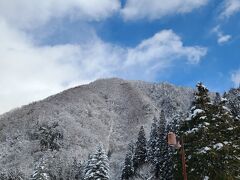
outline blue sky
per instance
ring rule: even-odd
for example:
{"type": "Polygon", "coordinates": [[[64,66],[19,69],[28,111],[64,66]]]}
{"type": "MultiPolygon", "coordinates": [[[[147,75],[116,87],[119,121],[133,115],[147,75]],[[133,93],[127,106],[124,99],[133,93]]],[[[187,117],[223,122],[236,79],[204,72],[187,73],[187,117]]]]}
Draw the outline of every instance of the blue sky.
{"type": "Polygon", "coordinates": [[[211,90],[222,92],[240,84],[240,20],[240,0],[174,0],[170,1],[162,0],[126,0],[122,1],[116,0],[71,0],[67,1],[57,0],[35,2],[27,0],[19,0],[18,4],[12,0],[0,1],[0,73],[1,77],[0,86],[3,87],[0,93],[0,113],[35,100],[38,100],[73,86],[88,83],[98,78],[117,77],[128,79],[137,79],[155,82],[166,81],[177,85],[194,87],[197,81],[203,81],[211,90]],[[21,8],[21,13],[17,10],[21,8]]]}

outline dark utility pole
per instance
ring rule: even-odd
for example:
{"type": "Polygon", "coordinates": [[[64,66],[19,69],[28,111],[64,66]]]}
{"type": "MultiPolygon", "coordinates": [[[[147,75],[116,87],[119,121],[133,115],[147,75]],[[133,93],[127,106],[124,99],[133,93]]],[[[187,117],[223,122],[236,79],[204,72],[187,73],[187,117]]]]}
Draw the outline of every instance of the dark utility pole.
{"type": "Polygon", "coordinates": [[[184,144],[183,137],[182,135],[181,140],[181,152],[182,166],[182,172],[184,180],[187,180],[186,163],[185,156],[184,144]]]}
{"type": "Polygon", "coordinates": [[[186,164],[185,155],[184,145],[183,136],[181,136],[181,138],[180,143],[178,140],[177,142],[176,134],[172,132],[169,132],[168,135],[168,142],[169,146],[170,146],[176,149],[180,149],[181,158],[182,164],[182,171],[183,179],[186,180],[187,180],[186,164]]]}

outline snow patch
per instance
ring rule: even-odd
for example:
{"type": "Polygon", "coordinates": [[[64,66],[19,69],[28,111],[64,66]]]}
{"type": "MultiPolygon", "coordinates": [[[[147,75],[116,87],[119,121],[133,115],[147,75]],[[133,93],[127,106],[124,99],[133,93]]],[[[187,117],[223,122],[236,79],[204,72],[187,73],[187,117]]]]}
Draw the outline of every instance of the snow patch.
{"type": "Polygon", "coordinates": [[[192,112],[196,107],[197,106],[193,106],[191,109],[192,112]]]}
{"type": "Polygon", "coordinates": [[[201,151],[200,149],[200,153],[208,153],[206,152],[212,149],[208,147],[204,147],[201,151]]]}
{"type": "Polygon", "coordinates": [[[199,114],[203,113],[205,111],[201,109],[195,109],[192,114],[191,117],[194,118],[195,117],[199,114]]]}
{"type": "Polygon", "coordinates": [[[229,144],[229,142],[227,141],[222,142],[226,145],[227,144],[229,144]]]}
{"type": "Polygon", "coordinates": [[[186,134],[192,133],[195,132],[196,132],[200,129],[198,128],[194,128],[192,129],[187,131],[186,134]]]}
{"type": "Polygon", "coordinates": [[[203,120],[207,118],[207,116],[201,116],[200,119],[204,119],[203,120]]]}
{"type": "Polygon", "coordinates": [[[223,109],[227,111],[229,111],[231,110],[227,107],[226,106],[222,106],[223,109]]]}
{"type": "Polygon", "coordinates": [[[233,147],[235,148],[239,148],[237,147],[239,146],[234,144],[233,147]]]}
{"type": "Polygon", "coordinates": [[[209,177],[208,176],[204,176],[204,179],[202,180],[209,180],[209,177]]]}
{"type": "Polygon", "coordinates": [[[229,101],[225,98],[221,97],[221,101],[224,102],[229,101]]]}
{"type": "Polygon", "coordinates": [[[191,119],[191,117],[187,117],[186,120],[186,121],[190,121],[191,119]]]}
{"type": "Polygon", "coordinates": [[[204,125],[209,126],[210,124],[211,123],[205,122],[204,121],[204,125]]]}
{"type": "Polygon", "coordinates": [[[218,143],[214,145],[213,144],[213,148],[218,150],[222,148],[223,146],[223,144],[222,143],[218,143]]]}

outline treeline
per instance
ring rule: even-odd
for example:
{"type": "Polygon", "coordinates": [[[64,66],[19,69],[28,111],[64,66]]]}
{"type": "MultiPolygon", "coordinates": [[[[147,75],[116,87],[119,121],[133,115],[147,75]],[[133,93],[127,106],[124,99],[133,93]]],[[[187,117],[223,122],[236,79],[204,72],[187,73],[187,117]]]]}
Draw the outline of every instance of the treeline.
{"type": "Polygon", "coordinates": [[[168,131],[176,132],[178,128],[177,123],[180,119],[180,116],[176,116],[172,122],[167,124],[166,117],[165,119],[164,111],[161,111],[158,119],[154,117],[150,133],[149,140],[146,139],[145,132],[143,126],[140,129],[136,143],[129,143],[128,150],[126,155],[121,177],[123,180],[134,179],[147,179],[151,180],[156,179],[173,179],[173,170],[174,166],[173,157],[173,149],[167,145],[167,139],[166,139],[168,131]]]}
{"type": "Polygon", "coordinates": [[[208,179],[219,180],[227,180],[240,179],[240,92],[240,88],[233,88],[222,96],[218,93],[212,98],[210,98],[209,91],[202,83],[197,83],[196,88],[195,97],[190,111],[186,117],[182,114],[178,113],[167,123],[163,110],[157,120],[156,116],[153,121],[149,141],[146,140],[143,126],[140,130],[136,144],[130,144],[125,159],[124,166],[122,172],[122,179],[143,179],[154,180],[161,179],[165,180],[178,179],[183,179],[181,157],[180,150],[171,149],[167,143],[167,136],[168,132],[173,132],[178,135],[178,139],[183,138],[185,148],[187,171],[188,178],[192,180],[208,179]]]}
{"type": "Polygon", "coordinates": [[[63,138],[63,133],[57,122],[50,125],[37,123],[31,132],[28,133],[30,139],[39,141],[39,152],[36,152],[36,159],[34,165],[33,171],[28,174],[32,174],[28,177],[20,171],[21,169],[6,170],[6,172],[0,174],[0,180],[26,180],[24,179],[33,180],[93,180],[98,179],[105,180],[109,180],[109,159],[102,145],[101,144],[96,148],[96,152],[92,154],[89,154],[87,161],[82,162],[76,157],[73,158],[71,163],[69,163],[69,159],[65,158],[66,154],[62,153],[61,149],[62,147],[61,141],[63,138]]]}
{"type": "Polygon", "coordinates": [[[99,145],[96,150],[95,154],[90,154],[87,161],[82,163],[78,162],[75,158],[71,166],[67,168],[65,168],[65,171],[59,167],[60,168],[58,172],[54,173],[53,169],[56,169],[56,167],[49,167],[49,164],[51,164],[51,158],[47,159],[48,158],[42,158],[38,163],[33,174],[32,175],[30,179],[33,180],[48,180],[52,179],[61,180],[95,180],[93,179],[109,180],[109,161],[107,156],[104,150],[102,145],[99,145]]]}

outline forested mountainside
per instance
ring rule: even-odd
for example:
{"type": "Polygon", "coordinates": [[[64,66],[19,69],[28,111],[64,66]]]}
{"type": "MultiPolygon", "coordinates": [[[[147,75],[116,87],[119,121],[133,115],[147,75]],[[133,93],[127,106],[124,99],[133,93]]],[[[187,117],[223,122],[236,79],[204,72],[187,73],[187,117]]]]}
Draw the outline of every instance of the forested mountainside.
{"type": "MultiPolygon", "coordinates": [[[[0,116],[0,171],[2,179],[99,179],[172,179],[181,176],[179,171],[176,151],[166,145],[166,136],[168,131],[173,131],[179,134],[185,134],[187,142],[188,163],[198,158],[203,159],[208,151],[205,147],[217,150],[211,152],[217,158],[218,150],[227,149],[224,153],[231,152],[229,167],[233,164],[236,171],[228,171],[231,177],[239,177],[239,165],[239,139],[236,135],[239,130],[239,111],[240,93],[239,89],[233,89],[226,93],[222,99],[219,94],[211,101],[207,91],[203,93],[207,100],[197,102],[198,96],[201,97],[201,93],[196,95],[194,89],[179,87],[165,83],[148,83],[140,81],[130,81],[115,78],[98,80],[92,83],[70,89],[40,101],[19,108],[0,116]],[[204,144],[191,146],[191,137],[197,135],[199,143],[207,139],[200,139],[198,132],[208,133],[209,128],[213,136],[204,144]],[[220,125],[222,133],[214,135],[218,129],[204,127],[215,123],[210,120],[215,118],[217,122],[223,121],[225,125],[220,125]],[[207,151],[201,157],[191,154],[195,149],[198,153],[202,147],[207,151]],[[233,138],[225,143],[227,137],[233,138]],[[231,130],[225,132],[224,127],[231,130]],[[206,104],[211,110],[205,109],[206,104]],[[221,134],[227,134],[224,138],[221,134]],[[223,120],[228,118],[227,123],[223,120]],[[217,116],[221,111],[223,114],[217,116]],[[222,138],[213,139],[218,136],[222,138]]],[[[211,178],[215,175],[207,172],[200,175],[198,170],[188,167],[190,175],[202,178],[211,178]]]]}

